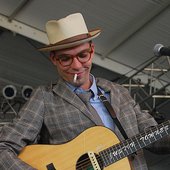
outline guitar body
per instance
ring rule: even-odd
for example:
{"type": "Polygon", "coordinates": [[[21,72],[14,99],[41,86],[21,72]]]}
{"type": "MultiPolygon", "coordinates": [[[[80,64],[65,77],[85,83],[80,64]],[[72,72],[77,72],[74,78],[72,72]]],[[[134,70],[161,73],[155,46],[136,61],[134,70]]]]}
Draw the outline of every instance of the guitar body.
{"type": "MultiPolygon", "coordinates": [[[[56,170],[93,170],[92,165],[84,166],[80,168],[78,164],[79,161],[81,164],[81,157],[86,157],[85,160],[88,159],[87,154],[87,152],[91,151],[97,154],[101,151],[109,147],[118,143],[119,143],[119,141],[117,137],[113,132],[106,128],[98,126],[94,127],[90,128],[83,132],[78,136],[74,139],[67,143],[58,145],[32,145],[25,147],[21,153],[20,152],[19,158],[28,164],[35,168],[39,170],[47,170],[46,166],[52,163],[54,166],[56,170]]],[[[131,170],[128,158],[126,157],[104,168],[104,170],[131,170]]]]}

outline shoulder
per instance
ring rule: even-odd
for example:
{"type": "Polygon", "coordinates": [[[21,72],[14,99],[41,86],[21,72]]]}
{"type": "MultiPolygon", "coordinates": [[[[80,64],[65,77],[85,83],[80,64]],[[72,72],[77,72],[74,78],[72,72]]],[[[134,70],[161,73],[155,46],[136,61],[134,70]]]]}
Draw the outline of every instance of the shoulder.
{"type": "Polygon", "coordinates": [[[125,87],[121,85],[116,83],[109,80],[107,80],[103,78],[96,78],[97,87],[98,86],[102,88],[106,89],[106,91],[109,91],[114,90],[118,91],[122,93],[123,92],[127,92],[128,91],[126,87],[125,89],[125,87]]]}
{"type": "Polygon", "coordinates": [[[44,85],[37,86],[34,91],[37,92],[45,93],[49,93],[53,91],[53,89],[54,89],[61,84],[63,85],[63,82],[59,79],[58,78],[55,82],[51,82],[44,85]]]}
{"type": "Polygon", "coordinates": [[[35,96],[39,95],[37,96],[42,95],[40,96],[44,95],[51,94],[53,93],[53,89],[57,86],[58,82],[57,80],[56,82],[52,82],[44,85],[40,85],[34,88],[32,93],[31,96],[34,96],[37,95],[35,96]]]}

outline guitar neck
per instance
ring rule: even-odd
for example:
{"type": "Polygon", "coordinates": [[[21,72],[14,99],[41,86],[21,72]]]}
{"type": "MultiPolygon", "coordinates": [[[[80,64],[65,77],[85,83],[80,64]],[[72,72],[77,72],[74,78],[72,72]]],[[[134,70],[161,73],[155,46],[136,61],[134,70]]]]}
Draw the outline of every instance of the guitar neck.
{"type": "Polygon", "coordinates": [[[167,121],[149,129],[148,129],[142,133],[139,134],[120,143],[110,147],[100,152],[99,154],[101,157],[103,161],[105,167],[110,165],[127,156],[137,151],[138,150],[143,148],[149,145],[170,134],[170,120],[167,121]]]}

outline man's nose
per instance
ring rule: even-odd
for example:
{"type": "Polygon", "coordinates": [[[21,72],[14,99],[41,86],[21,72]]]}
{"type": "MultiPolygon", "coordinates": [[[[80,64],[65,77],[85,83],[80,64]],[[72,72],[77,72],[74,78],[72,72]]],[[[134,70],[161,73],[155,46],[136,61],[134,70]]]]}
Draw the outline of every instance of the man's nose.
{"type": "Polygon", "coordinates": [[[74,57],[73,60],[72,64],[71,65],[72,68],[78,68],[82,67],[82,63],[76,58],[78,57],[74,57]]]}

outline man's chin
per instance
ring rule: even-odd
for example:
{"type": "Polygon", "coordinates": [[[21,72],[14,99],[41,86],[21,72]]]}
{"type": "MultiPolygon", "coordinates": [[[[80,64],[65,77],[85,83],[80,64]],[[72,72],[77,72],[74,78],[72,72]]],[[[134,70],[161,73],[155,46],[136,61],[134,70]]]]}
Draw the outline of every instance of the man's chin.
{"type": "Polygon", "coordinates": [[[83,85],[83,82],[81,80],[77,80],[75,82],[73,81],[72,80],[72,84],[77,87],[79,87],[83,85]]]}

